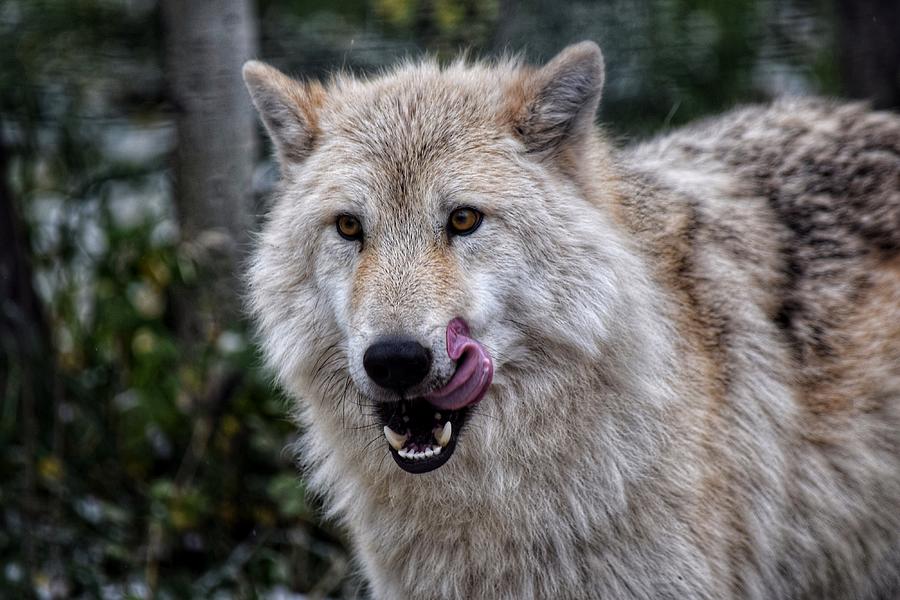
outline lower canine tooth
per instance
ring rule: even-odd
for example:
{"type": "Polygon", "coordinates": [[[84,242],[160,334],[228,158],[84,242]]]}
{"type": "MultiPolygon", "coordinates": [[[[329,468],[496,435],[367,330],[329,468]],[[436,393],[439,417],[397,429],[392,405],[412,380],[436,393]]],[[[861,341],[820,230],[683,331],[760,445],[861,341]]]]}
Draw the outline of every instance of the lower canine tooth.
{"type": "Polygon", "coordinates": [[[388,442],[395,450],[399,451],[403,448],[408,436],[399,434],[386,425],[384,427],[384,434],[388,442]]]}
{"type": "Polygon", "coordinates": [[[436,440],[441,447],[446,447],[450,440],[452,433],[452,426],[450,421],[447,421],[441,430],[434,430],[434,436],[436,440]]]}

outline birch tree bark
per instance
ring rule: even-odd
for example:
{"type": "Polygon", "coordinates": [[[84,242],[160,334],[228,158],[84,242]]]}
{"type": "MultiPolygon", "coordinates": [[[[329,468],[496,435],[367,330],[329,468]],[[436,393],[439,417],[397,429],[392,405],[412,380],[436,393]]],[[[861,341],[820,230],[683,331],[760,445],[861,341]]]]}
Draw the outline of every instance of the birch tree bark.
{"type": "Polygon", "coordinates": [[[189,345],[213,341],[218,333],[240,317],[240,290],[238,270],[252,223],[252,169],[256,157],[255,118],[241,78],[241,64],[256,54],[256,23],[250,0],[162,0],[166,38],[165,43],[170,93],[177,110],[178,147],[174,168],[177,212],[180,223],[182,246],[198,268],[196,280],[182,289],[175,300],[181,338],[189,345]]]}

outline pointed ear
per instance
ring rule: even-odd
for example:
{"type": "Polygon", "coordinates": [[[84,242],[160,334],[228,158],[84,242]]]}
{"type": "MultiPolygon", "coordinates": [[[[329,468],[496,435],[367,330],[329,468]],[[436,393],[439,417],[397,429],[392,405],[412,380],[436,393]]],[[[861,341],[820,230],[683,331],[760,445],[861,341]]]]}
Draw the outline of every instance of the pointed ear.
{"type": "Polygon", "coordinates": [[[244,80],[254,104],[275,146],[279,162],[283,168],[288,163],[299,164],[308,156],[312,149],[318,133],[317,122],[317,112],[324,99],[325,92],[321,85],[316,83],[302,83],[289,77],[276,69],[262,62],[251,60],[244,64],[242,72],[244,80]]]}
{"type": "Polygon", "coordinates": [[[516,131],[522,139],[529,153],[552,154],[571,143],[576,144],[592,131],[595,113],[600,99],[604,76],[604,64],[601,50],[594,42],[585,41],[566,48],[546,65],[530,75],[523,85],[521,103],[515,126],[516,131]]]}

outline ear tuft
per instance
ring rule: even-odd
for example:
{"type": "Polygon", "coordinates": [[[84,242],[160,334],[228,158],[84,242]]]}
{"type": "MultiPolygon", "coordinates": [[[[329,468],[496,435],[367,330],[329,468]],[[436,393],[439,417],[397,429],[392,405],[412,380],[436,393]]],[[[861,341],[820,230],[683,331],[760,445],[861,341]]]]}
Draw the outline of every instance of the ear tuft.
{"type": "Polygon", "coordinates": [[[242,70],[243,77],[253,102],[275,146],[279,161],[283,167],[287,163],[300,164],[310,154],[318,132],[316,114],[324,98],[324,89],[318,84],[305,84],[291,78],[274,68],[260,61],[250,60],[245,63],[242,70]]]}
{"type": "Polygon", "coordinates": [[[552,154],[567,143],[580,141],[592,130],[594,117],[600,99],[604,77],[604,63],[600,48],[593,41],[585,41],[566,48],[546,65],[531,76],[524,89],[525,96],[524,111],[520,113],[516,129],[530,153],[552,154]]]}

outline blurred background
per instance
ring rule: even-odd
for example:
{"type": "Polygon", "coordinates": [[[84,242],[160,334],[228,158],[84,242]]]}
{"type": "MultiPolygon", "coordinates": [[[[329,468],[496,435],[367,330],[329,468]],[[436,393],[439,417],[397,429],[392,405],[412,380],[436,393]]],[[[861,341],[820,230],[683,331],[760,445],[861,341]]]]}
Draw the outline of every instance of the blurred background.
{"type": "Polygon", "coordinates": [[[599,118],[618,143],[627,143],[731,106],[789,93],[865,98],[877,107],[896,110],[900,103],[900,1],[878,0],[330,0],[0,0],[0,598],[365,598],[340,529],[320,519],[317,500],[307,494],[290,446],[297,434],[287,402],[261,367],[248,324],[241,316],[239,268],[278,173],[238,74],[243,60],[257,56],[298,77],[320,77],[337,68],[370,73],[407,56],[429,52],[445,59],[468,47],[474,57],[521,50],[530,60],[543,62],[569,42],[595,39],[605,51],[608,76],[599,118]]]}

